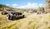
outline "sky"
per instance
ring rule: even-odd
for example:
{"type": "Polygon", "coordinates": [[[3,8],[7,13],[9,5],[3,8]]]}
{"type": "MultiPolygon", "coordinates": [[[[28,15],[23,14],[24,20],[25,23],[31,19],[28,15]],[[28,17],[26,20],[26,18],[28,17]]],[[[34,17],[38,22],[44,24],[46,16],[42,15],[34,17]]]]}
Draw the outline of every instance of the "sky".
{"type": "Polygon", "coordinates": [[[8,6],[18,7],[23,8],[27,7],[25,8],[30,7],[32,8],[33,7],[44,6],[42,5],[46,2],[43,0],[0,0],[0,4],[4,4],[8,6]]]}

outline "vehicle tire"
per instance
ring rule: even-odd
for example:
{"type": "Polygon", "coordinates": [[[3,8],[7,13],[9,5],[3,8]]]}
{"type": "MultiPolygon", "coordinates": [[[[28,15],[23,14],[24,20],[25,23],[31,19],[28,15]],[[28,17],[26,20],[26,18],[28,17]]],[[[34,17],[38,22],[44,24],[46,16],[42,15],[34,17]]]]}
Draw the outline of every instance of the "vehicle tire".
{"type": "Polygon", "coordinates": [[[3,11],[1,14],[4,15],[3,11]]]}
{"type": "Polygon", "coordinates": [[[23,19],[25,17],[23,14],[23,19]]]}
{"type": "Polygon", "coordinates": [[[8,15],[8,19],[11,20],[13,20],[13,16],[8,15]]]}

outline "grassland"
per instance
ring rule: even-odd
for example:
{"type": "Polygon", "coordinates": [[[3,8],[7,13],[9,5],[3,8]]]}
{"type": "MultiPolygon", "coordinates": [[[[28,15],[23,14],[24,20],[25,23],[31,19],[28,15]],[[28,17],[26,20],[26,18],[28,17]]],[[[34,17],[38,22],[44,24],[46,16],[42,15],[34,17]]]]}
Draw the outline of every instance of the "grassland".
{"type": "Polygon", "coordinates": [[[0,29],[50,29],[50,14],[49,13],[45,14],[38,14],[38,16],[35,12],[35,14],[25,13],[27,12],[24,13],[26,16],[27,17],[19,20],[13,20],[15,21],[8,20],[6,15],[1,15],[0,13],[0,29]]]}

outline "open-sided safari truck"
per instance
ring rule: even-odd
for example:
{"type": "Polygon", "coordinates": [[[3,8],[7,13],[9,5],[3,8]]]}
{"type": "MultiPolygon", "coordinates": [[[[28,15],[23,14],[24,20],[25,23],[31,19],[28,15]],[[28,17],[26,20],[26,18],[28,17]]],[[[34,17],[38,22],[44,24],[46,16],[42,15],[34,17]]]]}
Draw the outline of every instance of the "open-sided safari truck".
{"type": "Polygon", "coordinates": [[[3,15],[7,15],[8,19],[11,20],[20,19],[25,17],[25,15],[24,15],[20,12],[13,11],[11,10],[12,11],[5,10],[0,13],[3,15]]]}
{"type": "Polygon", "coordinates": [[[12,12],[8,14],[8,18],[9,20],[20,19],[25,17],[25,15],[24,15],[20,12],[12,12]]]}

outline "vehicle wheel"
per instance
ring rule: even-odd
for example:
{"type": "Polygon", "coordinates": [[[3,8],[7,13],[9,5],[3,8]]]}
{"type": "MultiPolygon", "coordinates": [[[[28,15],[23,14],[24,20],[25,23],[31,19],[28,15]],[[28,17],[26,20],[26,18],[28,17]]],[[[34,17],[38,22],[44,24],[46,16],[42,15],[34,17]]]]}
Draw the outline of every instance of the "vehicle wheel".
{"type": "Polygon", "coordinates": [[[3,11],[1,14],[4,15],[3,11]]]}
{"type": "Polygon", "coordinates": [[[25,17],[23,14],[23,19],[25,17]]]}
{"type": "Polygon", "coordinates": [[[8,18],[9,20],[13,20],[12,16],[9,15],[8,18]]]}

